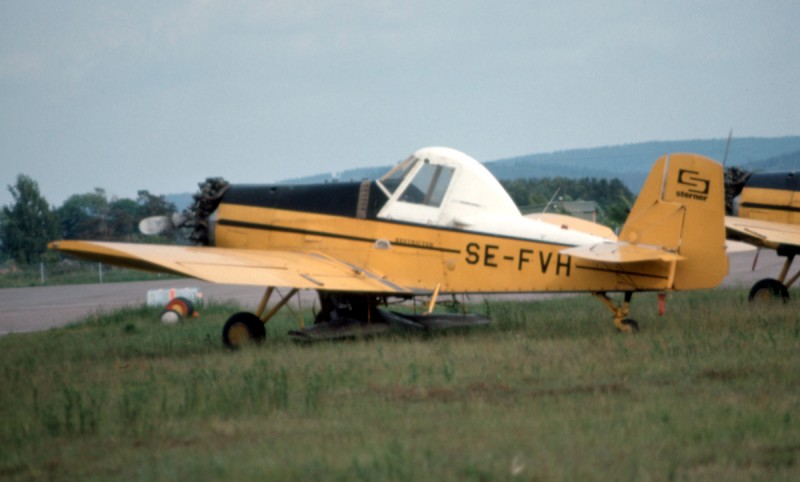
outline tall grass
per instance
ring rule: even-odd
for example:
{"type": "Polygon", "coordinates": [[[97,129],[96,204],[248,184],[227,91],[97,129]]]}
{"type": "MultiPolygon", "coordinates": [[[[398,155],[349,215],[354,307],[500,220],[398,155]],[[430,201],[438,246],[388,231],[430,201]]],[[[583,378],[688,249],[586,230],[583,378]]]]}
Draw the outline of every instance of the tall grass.
{"type": "Polygon", "coordinates": [[[67,328],[40,333],[13,334],[0,338],[0,478],[10,480],[273,480],[797,480],[800,473],[800,320],[796,305],[753,308],[742,291],[720,291],[676,294],[669,300],[667,317],[658,318],[656,296],[635,297],[633,311],[643,330],[634,336],[615,333],[606,310],[589,297],[475,306],[477,312],[488,309],[496,323],[477,329],[425,336],[402,334],[368,340],[307,345],[290,342],[285,333],[295,322],[289,315],[269,322],[267,343],[234,352],[222,350],[219,331],[226,317],[239,307],[222,305],[208,307],[199,318],[174,326],[162,326],[154,309],[132,308],[94,318],[67,328]]]}

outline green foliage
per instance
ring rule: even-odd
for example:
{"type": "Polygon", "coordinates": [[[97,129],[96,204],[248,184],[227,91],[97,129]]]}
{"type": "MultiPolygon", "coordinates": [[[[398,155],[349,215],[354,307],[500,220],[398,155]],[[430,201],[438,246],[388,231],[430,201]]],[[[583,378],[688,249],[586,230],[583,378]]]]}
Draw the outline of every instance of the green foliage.
{"type": "Polygon", "coordinates": [[[738,289],[672,294],[665,319],[657,316],[655,295],[634,296],[632,312],[643,328],[637,336],[615,333],[606,309],[586,295],[531,302],[489,302],[494,324],[479,329],[423,336],[410,335],[308,345],[288,342],[285,332],[293,326],[291,316],[281,312],[270,324],[267,343],[232,352],[223,349],[218,335],[225,318],[240,307],[216,304],[202,309],[200,318],[165,327],[158,321],[158,310],[137,307],[95,316],[74,326],[46,332],[0,336],[0,477],[4,480],[701,480],[797,480],[800,473],[799,376],[800,322],[795,305],[752,308],[738,289]]]}
{"type": "Polygon", "coordinates": [[[155,196],[144,190],[139,191],[136,201],[125,198],[113,198],[109,200],[104,190],[97,187],[93,193],[76,194],[67,199],[57,212],[61,221],[64,239],[76,239],[130,241],[140,240],[142,236],[138,234],[138,224],[141,219],[149,216],[170,214],[176,210],[174,205],[165,201],[163,196],[155,196]]]}
{"type": "Polygon", "coordinates": [[[600,208],[597,221],[610,227],[621,226],[627,217],[627,213],[636,198],[633,194],[618,178],[609,180],[604,178],[585,178],[572,179],[563,177],[549,178],[516,179],[509,181],[500,181],[519,208],[528,208],[535,212],[541,212],[552,199],[554,203],[549,206],[549,212],[565,212],[559,208],[559,201],[595,201],[600,208]]]}
{"type": "Polygon", "coordinates": [[[163,195],[154,195],[146,190],[139,190],[137,193],[137,202],[139,209],[137,214],[142,217],[145,217],[170,214],[176,211],[176,206],[172,203],[166,201],[163,195]]]}
{"type": "Polygon", "coordinates": [[[27,176],[20,173],[14,186],[7,186],[13,197],[13,204],[9,206],[4,206],[0,212],[0,234],[2,234],[2,251],[4,256],[12,259],[21,264],[29,264],[40,261],[47,248],[47,243],[58,236],[58,225],[57,218],[40,192],[37,183],[27,176]]]}
{"type": "MultiPolygon", "coordinates": [[[[144,237],[138,233],[138,223],[143,217],[175,213],[176,207],[161,196],[152,195],[146,190],[139,191],[137,199],[117,198],[109,199],[105,191],[99,188],[90,193],[72,195],[57,209],[51,209],[39,191],[38,184],[27,176],[20,174],[15,185],[8,187],[14,199],[13,205],[3,207],[0,213],[0,258],[11,259],[24,266],[39,262],[47,252],[47,243],[57,239],[77,239],[156,242],[171,242],[169,237],[144,237]]],[[[56,259],[53,255],[46,258],[50,260],[56,259]]]]}
{"type": "Polygon", "coordinates": [[[107,240],[111,238],[109,223],[109,207],[106,192],[98,187],[93,193],[75,194],[69,197],[57,211],[62,224],[63,235],[64,239],[84,239],[107,240]]]}

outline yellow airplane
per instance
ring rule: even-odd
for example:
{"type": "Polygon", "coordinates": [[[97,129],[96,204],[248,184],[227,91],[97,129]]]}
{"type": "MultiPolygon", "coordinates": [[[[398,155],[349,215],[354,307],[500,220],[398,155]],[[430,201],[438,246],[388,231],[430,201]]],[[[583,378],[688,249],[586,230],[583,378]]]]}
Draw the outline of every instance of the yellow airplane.
{"type": "Polygon", "coordinates": [[[182,275],[217,283],[266,286],[266,291],[256,311],[232,314],[223,328],[223,342],[230,347],[266,337],[264,325],[299,289],[317,290],[321,305],[313,325],[290,333],[295,337],[312,339],[380,332],[391,326],[425,329],[482,324],[490,320],[478,315],[432,313],[434,305],[440,294],[563,292],[591,292],[609,308],[619,331],[637,331],[639,325],[627,316],[634,291],[665,292],[715,287],[726,276],[723,169],[719,163],[696,154],[671,154],[657,160],[618,238],[607,228],[565,216],[524,217],[497,180],[477,160],[450,148],[433,147],[419,150],[375,181],[310,185],[231,185],[211,178],[196,197],[193,241],[210,246],[174,246],[67,240],[51,242],[50,247],[67,254],[121,266],[182,275]],[[409,314],[378,308],[392,301],[415,299],[421,296],[429,299],[421,313],[409,314]],[[266,306],[278,286],[291,288],[268,312],[266,306]],[[607,296],[611,292],[623,293],[621,301],[607,296]]]}
{"type": "Polygon", "coordinates": [[[737,168],[731,168],[726,171],[726,208],[730,216],[726,216],[725,223],[729,238],[744,241],[757,247],[775,250],[779,256],[786,258],[777,279],[767,278],[760,280],[753,285],[749,294],[750,301],[780,299],[786,302],[789,298],[788,288],[800,278],[800,270],[789,278],[789,273],[795,256],[800,253],[800,172],[749,173],[737,168]]]}

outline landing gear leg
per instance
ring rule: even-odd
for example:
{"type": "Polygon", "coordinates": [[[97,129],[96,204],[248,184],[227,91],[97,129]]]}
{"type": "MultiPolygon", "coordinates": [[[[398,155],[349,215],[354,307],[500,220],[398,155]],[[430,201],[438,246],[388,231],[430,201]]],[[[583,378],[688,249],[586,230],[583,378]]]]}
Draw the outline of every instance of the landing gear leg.
{"type": "Polygon", "coordinates": [[[596,292],[592,294],[608,307],[612,314],[614,324],[618,331],[628,333],[635,333],[639,331],[638,323],[635,320],[627,318],[629,311],[629,306],[633,292],[624,292],[624,301],[621,303],[616,303],[604,292],[596,292]]]}

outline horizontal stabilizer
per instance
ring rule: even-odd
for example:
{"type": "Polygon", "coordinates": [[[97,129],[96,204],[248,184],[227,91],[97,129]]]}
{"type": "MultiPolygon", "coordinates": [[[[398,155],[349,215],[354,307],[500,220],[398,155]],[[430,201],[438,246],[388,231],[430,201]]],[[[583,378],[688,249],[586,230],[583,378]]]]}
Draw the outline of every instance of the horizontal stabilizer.
{"type": "Polygon", "coordinates": [[[589,246],[581,246],[562,250],[561,253],[580,259],[591,261],[623,264],[656,261],[668,262],[684,260],[685,257],[661,248],[642,245],[635,245],[625,242],[614,242],[612,243],[601,243],[589,246]]]}

